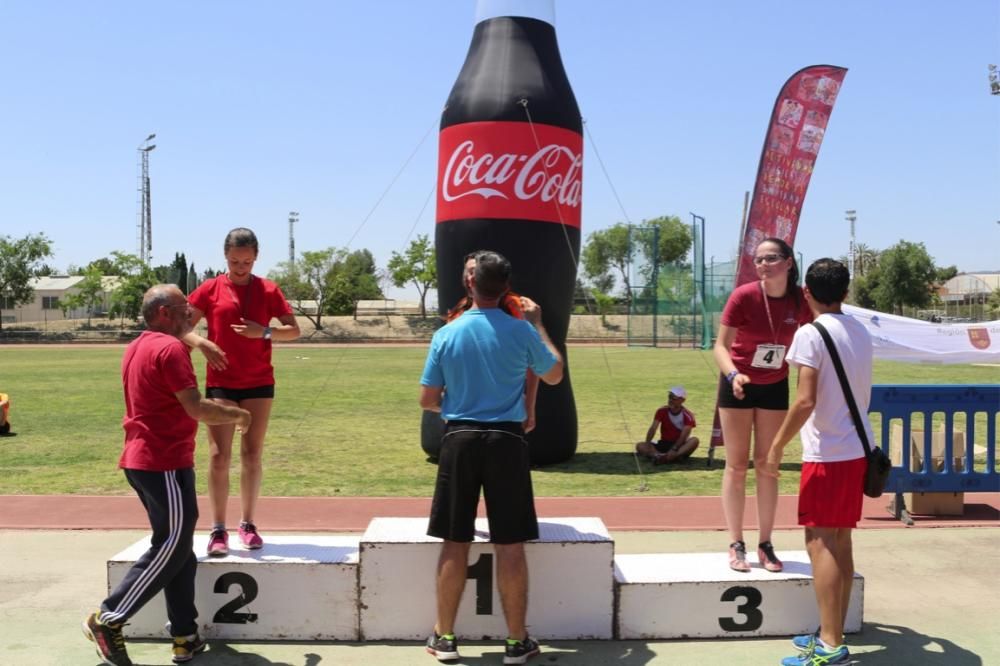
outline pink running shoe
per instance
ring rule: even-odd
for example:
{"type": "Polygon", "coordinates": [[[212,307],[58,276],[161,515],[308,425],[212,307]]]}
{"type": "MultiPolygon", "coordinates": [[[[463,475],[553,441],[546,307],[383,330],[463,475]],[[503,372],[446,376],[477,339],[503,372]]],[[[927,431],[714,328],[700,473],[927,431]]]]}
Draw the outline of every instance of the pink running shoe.
{"type": "Polygon", "coordinates": [[[729,565],[732,570],[740,572],[749,572],[751,568],[746,559],[746,549],[744,541],[735,541],[730,544],[729,551],[729,565]]]}
{"type": "Polygon", "coordinates": [[[224,530],[214,530],[210,535],[207,548],[207,555],[213,557],[224,557],[229,554],[228,541],[228,533],[224,530]]]}
{"type": "Polygon", "coordinates": [[[263,544],[263,540],[257,532],[257,528],[253,523],[243,522],[239,528],[239,537],[244,547],[250,550],[254,550],[262,548],[263,544]]]}
{"type": "Polygon", "coordinates": [[[770,572],[781,572],[783,569],[783,564],[775,554],[773,546],[770,541],[765,542],[761,542],[758,547],[758,559],[763,568],[770,572]]]}

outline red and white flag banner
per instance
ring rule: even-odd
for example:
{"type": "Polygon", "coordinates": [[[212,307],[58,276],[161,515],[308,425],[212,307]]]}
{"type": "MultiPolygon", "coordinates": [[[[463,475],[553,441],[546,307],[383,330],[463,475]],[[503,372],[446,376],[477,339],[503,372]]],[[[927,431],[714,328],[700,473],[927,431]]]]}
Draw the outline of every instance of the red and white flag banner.
{"type": "MultiPolygon", "coordinates": [[[[755,247],[767,237],[781,238],[793,247],[803,203],[813,170],[837,96],[847,72],[847,68],[825,65],[816,65],[799,70],[788,79],[779,93],[771,117],[764,143],[744,233],[740,240],[738,262],[734,287],[758,279],[753,262],[755,247]]],[[[712,446],[721,446],[723,442],[717,408],[712,436],[712,446]]]]}

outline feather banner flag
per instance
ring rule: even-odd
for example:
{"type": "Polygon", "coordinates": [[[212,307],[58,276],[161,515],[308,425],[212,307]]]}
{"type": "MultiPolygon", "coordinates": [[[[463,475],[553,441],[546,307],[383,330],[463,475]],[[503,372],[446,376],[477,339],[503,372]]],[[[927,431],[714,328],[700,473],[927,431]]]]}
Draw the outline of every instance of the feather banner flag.
{"type": "MultiPolygon", "coordinates": [[[[827,65],[814,65],[800,70],[791,76],[780,90],[772,112],[763,147],[745,229],[741,231],[734,287],[758,279],[753,262],[755,247],[765,238],[777,236],[793,247],[800,215],[813,170],[837,96],[847,72],[846,68],[827,65]]],[[[713,447],[724,445],[716,407],[711,443],[713,447]]]]}

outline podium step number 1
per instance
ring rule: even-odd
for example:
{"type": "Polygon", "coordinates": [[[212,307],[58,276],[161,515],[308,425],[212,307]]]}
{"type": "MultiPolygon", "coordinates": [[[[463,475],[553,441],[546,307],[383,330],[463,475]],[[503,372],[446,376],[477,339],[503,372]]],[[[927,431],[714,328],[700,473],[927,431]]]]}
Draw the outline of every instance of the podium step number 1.
{"type": "MultiPolygon", "coordinates": [[[[529,575],[528,621],[532,635],[539,639],[612,639],[613,583],[613,543],[602,521],[596,518],[547,518],[539,520],[540,538],[526,545],[529,575]]],[[[377,518],[372,521],[360,542],[361,634],[363,640],[423,640],[429,632],[436,615],[435,572],[441,541],[425,535],[427,519],[401,518],[377,518]]],[[[507,635],[496,580],[496,562],[484,519],[477,520],[477,535],[470,552],[467,583],[456,624],[463,635],[499,640],[507,635]]]]}

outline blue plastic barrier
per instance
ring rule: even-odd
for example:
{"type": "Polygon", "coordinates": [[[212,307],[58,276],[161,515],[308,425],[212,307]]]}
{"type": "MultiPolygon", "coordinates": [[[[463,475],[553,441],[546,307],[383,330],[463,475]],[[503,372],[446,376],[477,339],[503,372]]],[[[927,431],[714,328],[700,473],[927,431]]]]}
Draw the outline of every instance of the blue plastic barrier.
{"type": "Polygon", "coordinates": [[[885,493],[894,493],[893,514],[912,525],[903,501],[902,492],[1000,492],[1000,473],[997,468],[996,447],[997,414],[1000,410],[1000,385],[875,385],[873,389],[869,412],[881,415],[880,446],[890,456],[890,422],[901,421],[903,449],[901,466],[892,467],[885,493]],[[933,470],[931,450],[933,429],[932,420],[935,414],[944,414],[945,445],[943,469],[933,470]],[[923,416],[923,441],[922,469],[911,471],[911,420],[916,413],[923,416]],[[956,414],[964,414],[966,435],[964,455],[966,463],[961,471],[954,468],[953,429],[956,414]],[[978,414],[986,414],[986,466],[974,465],[974,446],[976,442],[976,418],[978,414]]]}

